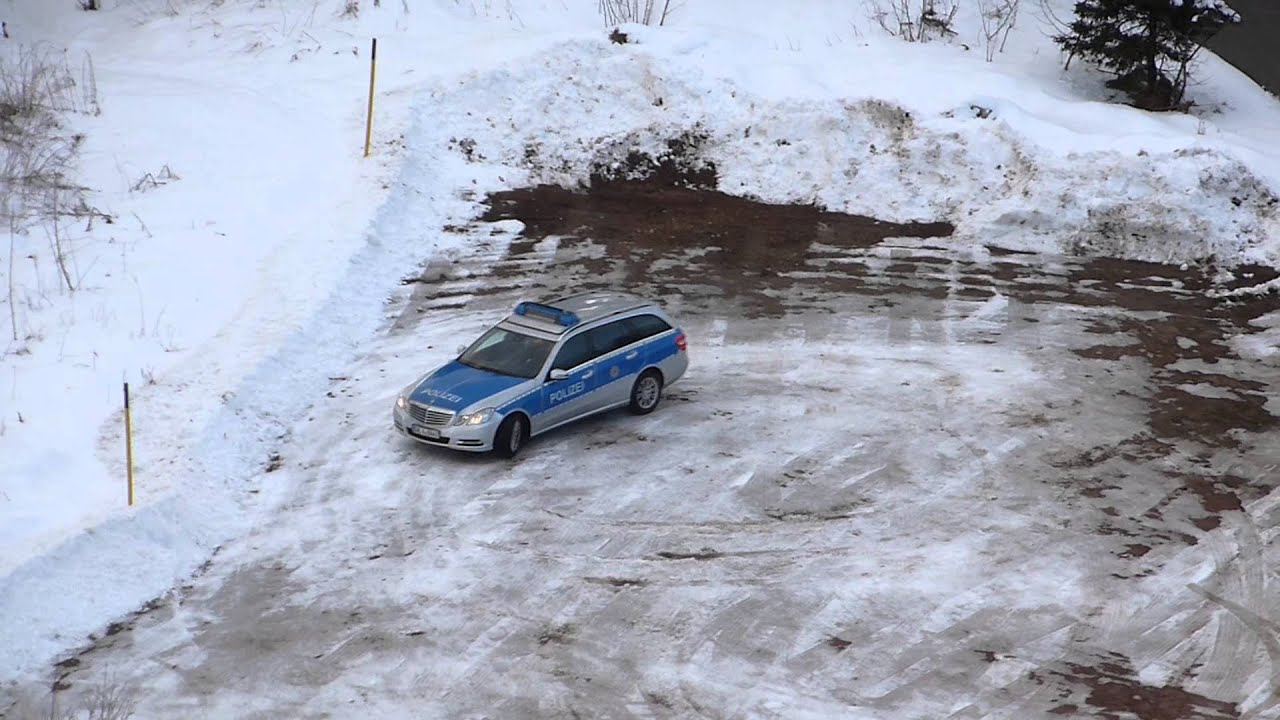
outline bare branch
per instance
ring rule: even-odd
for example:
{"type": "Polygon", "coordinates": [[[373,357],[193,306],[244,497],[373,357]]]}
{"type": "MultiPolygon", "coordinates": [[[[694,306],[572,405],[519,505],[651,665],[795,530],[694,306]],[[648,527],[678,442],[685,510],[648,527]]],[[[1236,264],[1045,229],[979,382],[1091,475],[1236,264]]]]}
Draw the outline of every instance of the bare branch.
{"type": "Polygon", "coordinates": [[[598,10],[604,18],[606,25],[616,25],[626,23],[636,23],[648,25],[663,25],[669,17],[672,10],[671,0],[664,0],[659,12],[658,0],[598,0],[598,10]]]}
{"type": "Polygon", "coordinates": [[[1002,52],[1008,37],[1016,22],[1019,8],[1019,0],[978,0],[979,12],[984,43],[985,60],[992,62],[997,51],[1002,52]]]}
{"type": "Polygon", "coordinates": [[[868,0],[867,7],[870,18],[889,34],[909,42],[926,42],[932,37],[939,38],[956,35],[955,31],[951,28],[958,10],[958,0],[887,0],[888,10],[880,4],[881,0],[868,0]]]}

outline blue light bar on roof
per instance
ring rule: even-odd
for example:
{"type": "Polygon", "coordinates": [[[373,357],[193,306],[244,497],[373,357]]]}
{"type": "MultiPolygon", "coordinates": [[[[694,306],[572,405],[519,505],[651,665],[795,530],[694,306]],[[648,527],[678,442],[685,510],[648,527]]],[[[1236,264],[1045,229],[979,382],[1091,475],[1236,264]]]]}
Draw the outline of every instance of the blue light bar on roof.
{"type": "Polygon", "coordinates": [[[581,321],[575,313],[536,302],[524,301],[517,305],[514,312],[522,316],[534,315],[542,317],[566,327],[571,327],[581,321]]]}

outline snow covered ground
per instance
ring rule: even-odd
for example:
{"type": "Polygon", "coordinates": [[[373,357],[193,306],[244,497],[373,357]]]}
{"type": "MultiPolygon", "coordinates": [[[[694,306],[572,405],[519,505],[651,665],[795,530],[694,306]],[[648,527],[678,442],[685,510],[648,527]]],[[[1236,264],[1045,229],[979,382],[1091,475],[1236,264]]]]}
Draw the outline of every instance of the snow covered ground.
{"type": "MultiPolygon", "coordinates": [[[[658,154],[674,136],[693,138],[689,160],[715,164],[723,191],[770,201],[810,202],[890,220],[949,220],[958,225],[952,248],[1000,247],[1166,261],[1280,264],[1280,104],[1213,57],[1205,58],[1197,116],[1153,115],[1103,102],[1100,78],[1079,67],[1067,74],[1031,13],[995,63],[984,63],[970,17],[956,42],[913,46],[879,36],[863,11],[835,1],[805,3],[804,13],[776,3],[687,3],[664,30],[627,26],[628,44],[609,43],[592,1],[365,3],[354,18],[337,2],[169,3],[139,0],[88,14],[45,2],[6,6],[8,46],[43,41],[91,58],[102,114],[71,116],[69,130],[85,134],[77,180],[113,222],[73,228],[78,292],[60,292],[40,230],[16,238],[13,276],[17,341],[5,345],[0,451],[0,680],[30,674],[195,571],[217,547],[269,522],[268,539],[232,545],[223,563],[258,562],[260,552],[305,561],[307,537],[345,546],[336,513],[346,484],[371,507],[418,500],[404,472],[485,477],[487,466],[410,452],[385,436],[384,400],[410,376],[491,318],[473,309],[451,320],[437,314],[414,335],[383,339],[390,301],[405,300],[399,280],[432,259],[471,257],[475,237],[443,230],[473,218],[486,191],[537,182],[577,184],[636,149],[658,154]],[[125,508],[120,382],[133,388],[139,503],[125,508]],[[369,37],[379,37],[379,90],[373,158],[361,158],[369,37]],[[324,394],[355,377],[374,378],[348,406],[326,415],[324,394]],[[304,506],[317,467],[334,502],[304,506]],[[286,467],[268,473],[278,452],[286,467]]],[[[822,351],[876,357],[872,372],[894,374],[892,362],[879,349],[824,347],[822,351]]],[[[1242,355],[1267,363],[1267,335],[1234,339],[1242,355]]],[[[440,505],[440,512],[482,512],[489,504],[479,495],[440,505]]],[[[1014,401],[970,377],[961,384],[998,405],[1014,401]]],[[[958,356],[962,379],[999,359],[958,356]]],[[[517,488],[542,466],[536,458],[509,481],[517,488]]],[[[928,464],[909,474],[918,482],[940,470],[928,464]]],[[[607,466],[576,467],[575,473],[605,473],[607,466]]],[[[556,481],[597,483],[595,475],[556,481]]]]}
{"type": "MultiPolygon", "coordinates": [[[[470,22],[460,8],[425,6],[421,26],[457,31],[431,40],[435,51],[425,55],[414,35],[383,39],[377,141],[372,158],[361,158],[368,74],[367,37],[394,32],[395,17],[371,17],[357,27],[334,19],[334,8],[314,19],[300,8],[194,4],[171,16],[164,3],[133,3],[92,15],[49,6],[13,8],[29,21],[8,20],[12,39],[53,37],[92,54],[103,115],[68,118],[85,136],[82,165],[91,203],[117,218],[76,239],[83,289],[69,296],[39,289],[57,287],[48,262],[15,276],[19,340],[7,346],[0,522],[0,602],[13,617],[46,618],[45,643],[5,638],[7,674],[164,590],[205,559],[214,546],[246,526],[247,481],[264,467],[271,448],[381,321],[381,304],[401,276],[441,244],[434,225],[391,227],[383,238],[370,229],[394,185],[414,90],[434,74],[485,65],[460,53],[493,42],[491,25],[470,22]],[[138,505],[127,509],[120,382],[132,382],[138,505]],[[59,607],[29,601],[37,580],[59,607]],[[149,172],[161,186],[131,190],[149,172]]],[[[506,40],[515,55],[555,42],[555,36],[510,34],[506,40]]],[[[13,255],[40,255],[46,239],[33,231],[13,255]]]]}

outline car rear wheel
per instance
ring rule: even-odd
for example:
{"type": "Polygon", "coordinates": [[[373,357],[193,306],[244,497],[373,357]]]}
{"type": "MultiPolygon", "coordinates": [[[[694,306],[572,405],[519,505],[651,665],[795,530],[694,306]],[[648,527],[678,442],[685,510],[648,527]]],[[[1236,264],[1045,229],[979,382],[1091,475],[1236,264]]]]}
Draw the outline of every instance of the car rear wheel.
{"type": "Polygon", "coordinates": [[[523,446],[528,437],[528,424],[522,415],[515,414],[504,419],[495,434],[493,452],[501,457],[508,458],[514,457],[523,446]]]}
{"type": "Polygon", "coordinates": [[[630,409],[633,413],[641,415],[650,413],[659,405],[663,385],[661,375],[655,370],[647,370],[638,377],[633,386],[631,393],[630,409]]]}

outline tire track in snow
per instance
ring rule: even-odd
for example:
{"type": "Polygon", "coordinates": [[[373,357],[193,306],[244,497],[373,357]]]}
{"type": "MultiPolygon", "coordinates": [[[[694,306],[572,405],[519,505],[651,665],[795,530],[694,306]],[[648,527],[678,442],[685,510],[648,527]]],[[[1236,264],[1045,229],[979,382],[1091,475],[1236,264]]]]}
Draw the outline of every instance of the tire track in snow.
{"type": "Polygon", "coordinates": [[[1269,662],[1267,700],[1252,709],[1249,716],[1259,716],[1280,703],[1280,622],[1269,619],[1266,614],[1276,608],[1268,586],[1267,564],[1264,556],[1262,540],[1251,509],[1232,517],[1231,525],[1237,553],[1224,556],[1215,551],[1215,558],[1228,569],[1224,572],[1221,565],[1216,578],[1228,573],[1235,582],[1219,582],[1213,590],[1202,583],[1188,583],[1189,588],[1228,613],[1220,621],[1220,631],[1209,662],[1202,674],[1217,675],[1217,682],[1212,686],[1215,697],[1231,697],[1243,694],[1245,684],[1256,670],[1253,660],[1264,650],[1269,662]],[[1222,627],[1235,630],[1229,636],[1222,627]]]}
{"type": "MultiPolygon", "coordinates": [[[[1209,694],[1214,697],[1233,697],[1239,694],[1259,647],[1260,636],[1241,618],[1229,612],[1217,614],[1216,632],[1209,655],[1198,675],[1212,690],[1209,694]]],[[[1211,580],[1216,591],[1225,597],[1239,598],[1245,607],[1253,607],[1260,594],[1260,587],[1255,591],[1254,575],[1261,582],[1261,556],[1256,543],[1251,543],[1247,536],[1252,529],[1239,522],[1233,517],[1234,532],[1228,532],[1225,526],[1211,532],[1205,540],[1216,568],[1211,580]]],[[[1191,582],[1186,586],[1203,597],[1226,607],[1217,594],[1205,589],[1201,583],[1191,582]]]]}

